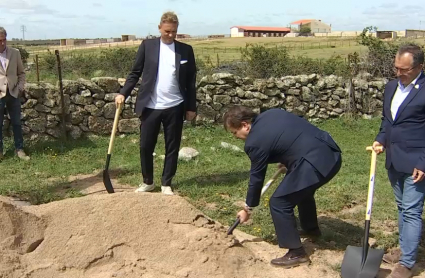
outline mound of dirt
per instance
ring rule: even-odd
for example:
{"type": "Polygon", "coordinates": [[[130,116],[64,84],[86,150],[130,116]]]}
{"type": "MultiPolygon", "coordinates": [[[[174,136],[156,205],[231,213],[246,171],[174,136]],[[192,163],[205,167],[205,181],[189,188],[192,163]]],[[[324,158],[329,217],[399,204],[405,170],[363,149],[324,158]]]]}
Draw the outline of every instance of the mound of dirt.
{"type": "Polygon", "coordinates": [[[214,278],[251,277],[271,278],[280,277],[339,277],[337,266],[343,254],[320,249],[312,256],[313,264],[286,270],[270,266],[269,260],[283,255],[285,251],[239,231],[233,236],[226,236],[226,227],[209,219],[180,196],[165,196],[159,193],[140,194],[120,192],[120,193],[94,195],[60,201],[38,206],[17,206],[6,199],[0,199],[0,278],[69,278],[150,277],[154,278],[189,277],[210,277],[214,278]]]}

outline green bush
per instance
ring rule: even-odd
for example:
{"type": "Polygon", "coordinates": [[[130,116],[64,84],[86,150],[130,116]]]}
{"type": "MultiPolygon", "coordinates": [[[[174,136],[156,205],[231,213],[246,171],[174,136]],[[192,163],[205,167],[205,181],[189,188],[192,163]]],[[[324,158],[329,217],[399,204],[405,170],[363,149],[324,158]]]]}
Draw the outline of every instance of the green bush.
{"type": "Polygon", "coordinates": [[[19,46],[17,46],[16,49],[18,49],[20,53],[21,57],[23,63],[26,64],[29,57],[29,53],[23,48],[19,46]]]}
{"type": "Polygon", "coordinates": [[[290,75],[312,74],[331,75],[329,74],[346,75],[349,71],[349,66],[345,59],[339,56],[334,56],[328,59],[317,59],[301,56],[290,56],[286,47],[265,47],[264,45],[254,44],[247,44],[245,48],[241,48],[242,60],[244,64],[243,73],[254,78],[261,78],[278,77],[290,75]]]}

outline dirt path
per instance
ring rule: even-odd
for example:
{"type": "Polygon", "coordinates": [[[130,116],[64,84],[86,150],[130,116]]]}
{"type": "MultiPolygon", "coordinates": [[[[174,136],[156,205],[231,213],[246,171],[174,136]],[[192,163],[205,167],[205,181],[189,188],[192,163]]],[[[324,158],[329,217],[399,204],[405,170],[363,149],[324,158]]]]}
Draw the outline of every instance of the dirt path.
{"type": "MultiPolygon", "coordinates": [[[[7,278],[64,278],[153,277],[157,278],[186,277],[198,277],[227,278],[238,277],[251,278],[286,277],[290,278],[333,277],[340,277],[338,265],[342,260],[343,252],[316,249],[312,244],[308,244],[308,251],[312,253],[312,265],[286,270],[272,267],[269,263],[271,259],[283,255],[286,250],[282,250],[275,246],[236,230],[233,236],[226,236],[226,227],[209,219],[180,196],[165,196],[159,193],[137,194],[127,190],[113,194],[92,194],[84,197],[69,199],[38,206],[21,206],[11,203],[9,199],[0,197],[0,278],[7,278]]],[[[87,192],[97,191],[96,181],[94,188],[83,186],[87,192]]],[[[383,270],[379,277],[387,277],[388,271],[383,270]]]]}

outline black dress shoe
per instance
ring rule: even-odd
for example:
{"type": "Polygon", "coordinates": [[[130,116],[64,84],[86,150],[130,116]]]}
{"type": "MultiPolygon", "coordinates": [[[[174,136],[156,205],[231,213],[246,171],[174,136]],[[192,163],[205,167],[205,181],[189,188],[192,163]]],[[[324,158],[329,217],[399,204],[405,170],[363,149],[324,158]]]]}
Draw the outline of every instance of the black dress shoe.
{"type": "Polygon", "coordinates": [[[302,255],[295,254],[291,254],[291,251],[290,251],[282,257],[271,260],[271,265],[278,267],[289,268],[295,267],[304,264],[308,264],[311,262],[307,254],[300,254],[302,255]]]}

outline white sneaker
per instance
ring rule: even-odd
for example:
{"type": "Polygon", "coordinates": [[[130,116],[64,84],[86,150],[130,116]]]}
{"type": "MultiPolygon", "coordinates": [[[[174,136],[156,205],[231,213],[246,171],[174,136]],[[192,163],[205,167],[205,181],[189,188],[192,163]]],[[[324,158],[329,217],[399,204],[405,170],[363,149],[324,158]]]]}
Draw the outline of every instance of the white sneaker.
{"type": "Polygon", "coordinates": [[[143,183],[142,184],[138,186],[140,187],[134,191],[137,192],[148,192],[153,191],[155,187],[154,183],[153,183],[150,185],[143,183]]]}
{"type": "Polygon", "coordinates": [[[174,195],[174,194],[170,186],[161,186],[161,190],[163,194],[168,195],[174,195]]]}

